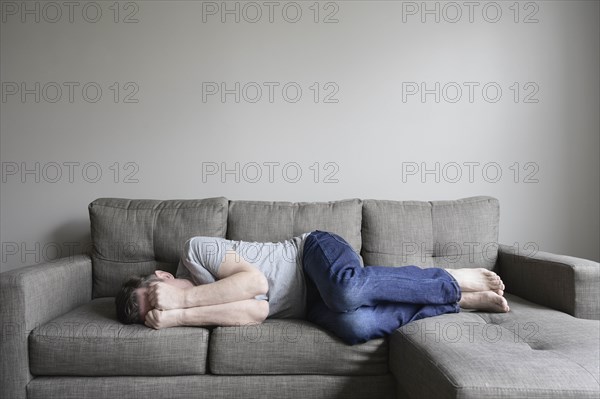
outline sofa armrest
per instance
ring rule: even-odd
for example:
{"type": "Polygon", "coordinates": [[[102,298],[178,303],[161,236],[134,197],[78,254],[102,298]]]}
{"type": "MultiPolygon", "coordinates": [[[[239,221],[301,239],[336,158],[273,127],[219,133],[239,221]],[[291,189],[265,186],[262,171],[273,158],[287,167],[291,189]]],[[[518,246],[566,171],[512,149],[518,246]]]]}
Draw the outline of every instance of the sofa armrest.
{"type": "Polygon", "coordinates": [[[500,244],[498,256],[497,269],[506,286],[506,291],[538,304],[562,311],[579,318],[600,320],[600,263],[575,257],[540,252],[530,255],[520,254],[517,248],[500,244]]]}
{"type": "Polygon", "coordinates": [[[0,398],[26,398],[26,386],[33,377],[29,372],[28,334],[36,327],[82,304],[89,302],[92,298],[92,265],[89,255],[79,255],[63,258],[50,262],[9,271],[0,274],[0,317],[1,321],[0,344],[0,398]]]}

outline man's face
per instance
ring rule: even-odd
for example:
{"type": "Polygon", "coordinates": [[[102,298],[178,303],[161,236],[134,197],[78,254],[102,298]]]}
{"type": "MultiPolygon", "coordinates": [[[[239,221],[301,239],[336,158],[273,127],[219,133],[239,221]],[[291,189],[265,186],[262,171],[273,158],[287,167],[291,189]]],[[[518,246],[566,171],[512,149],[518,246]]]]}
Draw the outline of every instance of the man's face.
{"type": "MultiPolygon", "coordinates": [[[[149,302],[147,293],[148,291],[148,286],[143,288],[139,288],[135,290],[137,298],[137,304],[138,302],[141,323],[145,323],[145,317],[148,312],[153,309],[149,302]]],[[[186,279],[169,278],[171,279],[161,279],[158,281],[181,288],[187,288],[194,285],[188,280],[186,279]]]]}

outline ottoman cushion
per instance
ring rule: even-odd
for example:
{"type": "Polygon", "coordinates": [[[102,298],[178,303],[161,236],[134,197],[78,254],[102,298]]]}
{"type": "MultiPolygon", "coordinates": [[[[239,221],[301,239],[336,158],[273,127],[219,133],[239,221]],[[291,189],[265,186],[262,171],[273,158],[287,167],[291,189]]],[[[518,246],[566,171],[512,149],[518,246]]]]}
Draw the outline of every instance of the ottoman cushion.
{"type": "Polygon", "coordinates": [[[411,397],[434,398],[598,398],[600,394],[599,379],[600,333],[600,322],[575,318],[567,314],[534,304],[515,296],[506,295],[512,311],[502,314],[464,311],[457,314],[449,314],[420,320],[407,324],[395,332],[391,338],[390,365],[399,382],[411,397]]]}

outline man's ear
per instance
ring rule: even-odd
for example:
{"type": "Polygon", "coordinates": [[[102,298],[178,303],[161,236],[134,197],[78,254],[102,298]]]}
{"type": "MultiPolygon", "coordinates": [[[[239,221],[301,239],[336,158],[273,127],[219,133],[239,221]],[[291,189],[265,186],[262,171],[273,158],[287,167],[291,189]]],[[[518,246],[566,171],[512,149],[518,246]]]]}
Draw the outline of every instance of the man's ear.
{"type": "Polygon", "coordinates": [[[159,270],[155,270],[154,274],[159,278],[165,280],[172,279],[176,278],[170,273],[165,271],[159,270]]]}

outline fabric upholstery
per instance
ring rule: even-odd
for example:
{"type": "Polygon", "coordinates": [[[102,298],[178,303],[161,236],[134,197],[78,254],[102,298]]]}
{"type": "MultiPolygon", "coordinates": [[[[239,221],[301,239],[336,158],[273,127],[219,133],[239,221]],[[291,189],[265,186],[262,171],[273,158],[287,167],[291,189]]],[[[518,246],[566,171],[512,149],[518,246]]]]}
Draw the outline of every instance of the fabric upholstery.
{"type": "Polygon", "coordinates": [[[237,327],[218,327],[211,334],[209,350],[210,372],[216,374],[223,375],[290,374],[347,375],[382,375],[388,373],[388,340],[380,339],[372,340],[363,344],[351,346],[347,345],[338,338],[307,321],[286,319],[268,319],[263,324],[237,327]]]}
{"type": "Polygon", "coordinates": [[[34,329],[29,337],[30,349],[30,366],[32,374],[37,375],[117,376],[122,375],[159,376],[197,374],[204,374],[208,343],[208,330],[196,327],[183,327],[154,330],[140,324],[128,325],[121,324],[116,318],[114,298],[98,298],[34,329]]]}
{"type": "Polygon", "coordinates": [[[238,240],[262,242],[276,242],[288,239],[294,237],[294,231],[293,227],[294,219],[294,205],[290,202],[244,201],[232,201],[229,202],[229,208],[227,232],[227,238],[233,240],[238,240]]]}
{"type": "Polygon", "coordinates": [[[394,380],[390,374],[379,376],[335,376],[315,375],[293,376],[207,376],[149,377],[42,377],[34,379],[27,387],[28,399],[46,399],[50,398],[73,399],[89,398],[100,399],[126,398],[131,399],[187,399],[276,398],[280,399],[293,398],[346,399],[361,398],[379,399],[394,398],[394,380]]]}
{"type": "Polygon", "coordinates": [[[291,238],[313,230],[324,230],[336,233],[343,237],[357,253],[360,253],[362,240],[361,235],[362,201],[358,199],[343,200],[330,202],[296,203],[284,202],[250,201],[230,201],[227,234],[227,239],[264,242],[276,242],[291,238]]]}
{"type": "Polygon", "coordinates": [[[92,259],[93,263],[93,297],[115,296],[121,284],[130,276],[136,274],[151,274],[156,268],[175,273],[184,243],[188,238],[198,235],[224,237],[226,231],[228,202],[224,197],[195,200],[135,200],[112,198],[103,198],[95,200],[89,205],[89,209],[93,247],[92,259]]]}
{"type": "Polygon", "coordinates": [[[498,248],[499,202],[496,198],[480,196],[451,201],[434,201],[430,202],[408,201],[364,200],[363,207],[362,238],[363,242],[362,255],[366,265],[397,266],[415,265],[422,267],[458,268],[469,267],[484,267],[491,270],[496,263],[498,248]]]}
{"type": "Polygon", "coordinates": [[[537,305],[515,296],[506,295],[512,311],[504,314],[465,311],[412,322],[397,330],[391,337],[390,366],[402,386],[412,397],[429,398],[596,398],[600,395],[599,377],[600,337],[600,323],[590,320],[578,319],[563,313],[537,305]]]}
{"type": "Polygon", "coordinates": [[[600,271],[597,262],[573,257],[540,252],[528,254],[520,253],[513,247],[501,245],[499,255],[499,272],[505,283],[508,291],[536,303],[544,305],[567,313],[580,318],[600,320],[600,271]]]}
{"type": "Polygon", "coordinates": [[[0,274],[0,358],[1,362],[0,375],[0,397],[14,399],[25,398],[25,386],[32,377],[29,368],[29,351],[27,338],[31,330],[68,311],[91,300],[91,259],[84,254],[71,257],[66,257],[55,261],[8,271],[0,274]]]}
{"type": "Polygon", "coordinates": [[[404,392],[415,398],[570,398],[598,398],[600,322],[573,318],[546,305],[581,317],[598,318],[600,277],[599,263],[541,253],[532,260],[503,249],[498,253],[499,201],[490,197],[475,197],[454,201],[415,201],[349,200],[315,203],[232,201],[222,198],[165,201],[104,198],[91,202],[89,209],[94,250],[91,257],[83,255],[0,274],[1,353],[0,396],[10,398],[157,398],[306,397],[325,398],[404,397],[404,392]],[[124,326],[115,319],[113,294],[130,274],[147,274],[158,268],[175,272],[181,247],[189,236],[204,235],[258,241],[276,241],[316,229],[332,231],[344,237],[369,265],[405,265],[491,268],[496,264],[510,291],[544,306],[507,294],[512,311],[507,314],[468,312],[444,315],[409,323],[385,340],[375,340],[358,346],[346,346],[317,327],[301,320],[270,320],[260,326],[217,328],[211,331],[193,326],[155,331],[142,326],[124,326]]]}

